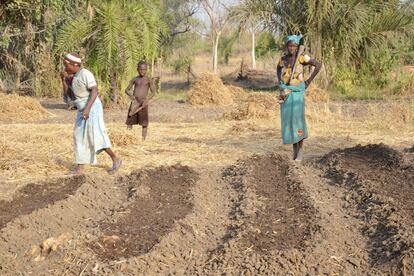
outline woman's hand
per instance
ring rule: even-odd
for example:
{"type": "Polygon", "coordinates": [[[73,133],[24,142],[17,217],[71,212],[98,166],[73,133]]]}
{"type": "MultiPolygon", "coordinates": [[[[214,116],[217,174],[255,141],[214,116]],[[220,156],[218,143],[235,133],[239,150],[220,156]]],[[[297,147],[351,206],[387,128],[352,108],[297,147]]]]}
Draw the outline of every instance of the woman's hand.
{"type": "Polygon", "coordinates": [[[87,108],[85,108],[82,113],[83,119],[86,120],[90,117],[89,116],[90,110],[87,108]]]}
{"type": "Polygon", "coordinates": [[[60,75],[61,80],[64,81],[65,80],[65,76],[66,78],[68,74],[66,73],[68,72],[61,72],[60,75]]]}

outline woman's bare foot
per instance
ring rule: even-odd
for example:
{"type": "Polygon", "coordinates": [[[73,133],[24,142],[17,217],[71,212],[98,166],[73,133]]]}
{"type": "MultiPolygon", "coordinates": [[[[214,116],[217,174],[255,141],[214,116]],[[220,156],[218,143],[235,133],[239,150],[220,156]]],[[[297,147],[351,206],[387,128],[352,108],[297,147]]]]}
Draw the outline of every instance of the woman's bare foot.
{"type": "Polygon", "coordinates": [[[109,170],[108,171],[109,174],[113,174],[121,167],[122,163],[122,159],[118,158],[117,158],[113,161],[113,165],[111,169],[109,170]]]}
{"type": "Polygon", "coordinates": [[[74,169],[70,171],[67,175],[71,176],[80,175],[84,174],[83,167],[82,165],[77,165],[74,169]]]}
{"type": "Polygon", "coordinates": [[[127,125],[127,129],[131,130],[133,127],[132,125],[127,125]]]}

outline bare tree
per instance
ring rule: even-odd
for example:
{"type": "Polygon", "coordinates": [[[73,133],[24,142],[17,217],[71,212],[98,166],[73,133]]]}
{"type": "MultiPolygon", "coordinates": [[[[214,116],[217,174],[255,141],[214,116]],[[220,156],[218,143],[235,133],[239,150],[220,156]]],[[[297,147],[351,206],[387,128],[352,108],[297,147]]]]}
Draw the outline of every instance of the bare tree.
{"type": "Polygon", "coordinates": [[[212,42],[213,50],[213,71],[216,75],[217,72],[218,56],[218,46],[220,38],[224,29],[229,21],[229,9],[228,5],[223,2],[225,1],[219,0],[200,0],[201,6],[207,15],[209,21],[210,33],[210,37],[212,42]]]}
{"type": "Polygon", "coordinates": [[[255,35],[261,23],[261,19],[263,15],[257,4],[255,0],[243,0],[241,3],[233,8],[230,14],[230,17],[233,22],[236,23],[239,28],[251,33],[252,43],[251,48],[252,68],[256,70],[256,59],[255,46],[256,42],[255,39],[255,35]]]}
{"type": "Polygon", "coordinates": [[[164,20],[170,30],[170,32],[162,36],[162,46],[169,45],[173,43],[174,39],[178,36],[182,34],[188,33],[196,28],[198,24],[197,20],[194,19],[194,15],[198,12],[200,4],[195,0],[164,0],[163,4],[165,11],[164,20]]]}

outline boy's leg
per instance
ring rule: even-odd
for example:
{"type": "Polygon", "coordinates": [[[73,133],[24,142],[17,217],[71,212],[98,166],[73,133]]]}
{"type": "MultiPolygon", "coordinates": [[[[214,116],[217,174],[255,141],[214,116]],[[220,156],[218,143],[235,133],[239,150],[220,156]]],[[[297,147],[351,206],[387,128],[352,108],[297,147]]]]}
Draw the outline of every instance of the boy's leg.
{"type": "Polygon", "coordinates": [[[147,126],[143,126],[142,129],[142,137],[143,141],[145,141],[147,134],[148,127],[147,126]]]}

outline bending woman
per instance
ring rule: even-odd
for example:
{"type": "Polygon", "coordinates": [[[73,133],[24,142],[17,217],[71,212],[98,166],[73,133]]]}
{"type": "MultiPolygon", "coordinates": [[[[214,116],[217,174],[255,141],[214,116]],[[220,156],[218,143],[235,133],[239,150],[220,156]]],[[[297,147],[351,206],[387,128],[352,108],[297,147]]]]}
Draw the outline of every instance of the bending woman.
{"type": "Polygon", "coordinates": [[[78,55],[72,54],[67,54],[64,58],[65,71],[69,74],[74,75],[71,87],[76,99],[74,102],[78,110],[74,130],[75,159],[76,167],[70,174],[83,174],[83,168],[85,164],[96,164],[97,160],[97,154],[104,151],[112,158],[113,165],[109,172],[114,174],[120,167],[123,161],[112,151],[110,141],[105,127],[103,115],[103,109],[102,104],[98,96],[97,84],[94,75],[88,70],[82,67],[82,60],[78,55]]]}
{"type": "Polygon", "coordinates": [[[303,142],[308,136],[304,110],[305,104],[304,95],[305,97],[305,90],[310,84],[321,69],[321,63],[305,54],[298,55],[298,50],[301,36],[291,35],[286,38],[287,55],[282,56],[277,67],[277,81],[281,90],[285,91],[286,97],[281,105],[281,118],[282,140],[283,144],[293,144],[293,159],[297,161],[302,161],[303,157],[303,142]],[[304,67],[309,65],[315,67],[314,71],[306,81],[304,78],[304,67]],[[294,69],[293,76],[291,77],[293,67],[294,69]]]}

